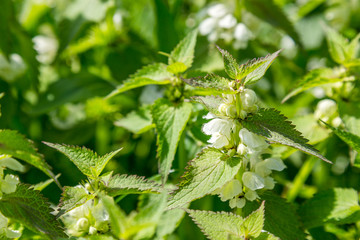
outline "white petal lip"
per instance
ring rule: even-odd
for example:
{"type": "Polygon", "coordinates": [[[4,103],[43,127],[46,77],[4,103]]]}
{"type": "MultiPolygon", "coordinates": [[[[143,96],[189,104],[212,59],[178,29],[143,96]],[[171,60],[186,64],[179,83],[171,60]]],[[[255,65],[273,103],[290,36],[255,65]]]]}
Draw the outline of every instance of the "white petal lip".
{"type": "Polygon", "coordinates": [[[207,35],[211,33],[216,28],[217,20],[214,18],[206,18],[205,20],[200,23],[199,27],[199,31],[201,35],[207,35]]]}
{"type": "Polygon", "coordinates": [[[218,3],[220,4],[216,4],[210,7],[207,11],[208,15],[215,18],[220,18],[225,15],[228,11],[228,9],[224,6],[226,5],[222,4],[218,3]]]}
{"type": "Polygon", "coordinates": [[[237,21],[236,22],[236,18],[231,14],[227,14],[227,15],[220,19],[218,23],[219,27],[227,29],[229,29],[235,26],[237,21]]]}
{"type": "Polygon", "coordinates": [[[251,190],[255,191],[255,190],[264,188],[264,179],[255,173],[253,172],[245,172],[242,177],[243,184],[248,188],[251,190]]]}

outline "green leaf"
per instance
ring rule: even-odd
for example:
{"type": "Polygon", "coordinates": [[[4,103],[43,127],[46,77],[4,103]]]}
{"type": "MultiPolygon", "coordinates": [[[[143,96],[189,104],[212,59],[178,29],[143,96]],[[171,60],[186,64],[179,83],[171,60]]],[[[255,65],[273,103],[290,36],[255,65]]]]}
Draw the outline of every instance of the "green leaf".
{"type": "Polygon", "coordinates": [[[218,188],[223,186],[227,182],[231,180],[237,173],[240,167],[240,159],[237,157],[230,157],[226,155],[219,150],[214,148],[205,148],[199,155],[189,163],[187,170],[183,176],[178,188],[174,193],[168,204],[168,209],[171,209],[181,207],[187,203],[211,193],[218,188]]]}
{"type": "Polygon", "coordinates": [[[273,235],[267,232],[261,232],[261,234],[256,238],[254,239],[257,240],[280,240],[280,238],[276,237],[273,235]]]}
{"type": "Polygon", "coordinates": [[[16,158],[20,159],[30,164],[44,172],[47,175],[52,178],[54,178],[54,174],[50,171],[51,168],[44,160],[42,155],[38,153],[32,141],[28,140],[22,135],[15,131],[11,130],[0,130],[0,154],[6,154],[11,155],[16,158]]]}
{"type": "Polygon", "coordinates": [[[114,122],[116,126],[122,127],[130,131],[135,134],[139,134],[145,132],[155,126],[152,123],[152,118],[150,108],[149,106],[143,106],[136,110],[132,111],[129,113],[124,117],[114,122]]]}
{"type": "Polygon", "coordinates": [[[167,66],[167,71],[171,73],[176,75],[177,74],[184,72],[187,70],[187,66],[184,63],[180,62],[177,62],[173,63],[167,66]]]}
{"type": "Polygon", "coordinates": [[[99,156],[91,150],[84,147],[73,146],[43,142],[47,145],[58,150],[60,152],[67,156],[77,167],[83,174],[91,178],[97,178],[100,174],[109,160],[121,150],[121,149],[111,152],[101,157],[99,156]]]}
{"type": "Polygon", "coordinates": [[[347,102],[339,100],[337,101],[338,105],[339,114],[346,128],[347,129],[348,129],[350,133],[360,136],[360,104],[357,102],[347,102]]]}
{"type": "Polygon", "coordinates": [[[187,68],[191,68],[194,56],[196,41],[198,30],[194,30],[187,34],[187,35],[184,39],[180,41],[180,42],[173,50],[170,55],[169,60],[169,65],[171,65],[177,62],[179,62],[185,64],[187,68]]]}
{"type": "Polygon", "coordinates": [[[114,88],[111,84],[103,79],[91,74],[87,73],[83,73],[79,74],[73,75],[67,78],[62,78],[58,80],[54,83],[50,85],[46,92],[40,95],[38,103],[34,106],[26,110],[33,114],[40,114],[47,113],[52,110],[64,104],[71,102],[76,102],[86,100],[98,96],[104,96],[110,93],[114,88]]]}
{"type": "Polygon", "coordinates": [[[331,129],[335,134],[352,148],[359,153],[360,153],[360,136],[355,135],[349,132],[344,131],[337,128],[335,128],[326,123],[322,121],[321,122],[325,124],[327,128],[331,129]]]}
{"type": "Polygon", "coordinates": [[[283,104],[286,101],[290,98],[304,91],[314,87],[320,86],[326,84],[344,81],[344,77],[339,74],[341,74],[339,70],[335,70],[330,68],[318,68],[320,69],[315,69],[306,74],[304,78],[299,81],[296,85],[295,89],[290,92],[282,101],[283,104]]]}
{"type": "Polygon", "coordinates": [[[246,118],[242,123],[245,128],[254,133],[263,136],[271,142],[273,142],[289,146],[300,150],[304,152],[317,157],[329,163],[332,163],[323,156],[312,146],[308,144],[308,140],[303,137],[295,128],[287,118],[278,111],[274,109],[265,109],[261,108],[257,113],[246,118]]]}
{"type": "Polygon", "coordinates": [[[128,222],[126,214],[119,207],[114,201],[111,197],[104,195],[100,195],[100,199],[101,199],[103,203],[105,208],[109,214],[110,221],[111,227],[111,232],[118,238],[123,239],[127,239],[129,238],[125,235],[126,233],[127,228],[128,229],[130,224],[128,222]]]}
{"type": "Polygon", "coordinates": [[[309,229],[320,226],[324,225],[325,223],[348,224],[356,222],[360,220],[360,207],[358,201],[358,193],[355,189],[339,188],[332,189],[320,192],[312,198],[308,200],[299,208],[298,212],[302,219],[305,228],[309,229]]]}
{"type": "Polygon", "coordinates": [[[187,210],[189,215],[207,237],[212,240],[239,239],[237,240],[243,239],[244,234],[241,230],[244,220],[241,216],[226,212],[217,212],[194,210],[187,210]]]}
{"type": "Polygon", "coordinates": [[[50,213],[54,210],[50,208],[50,205],[45,198],[41,195],[39,191],[31,189],[30,186],[23,184],[18,184],[15,192],[8,194],[4,194],[0,200],[0,209],[1,213],[5,216],[21,223],[31,230],[35,232],[43,234],[43,236],[50,239],[65,238],[67,237],[62,228],[60,224],[56,219],[56,217],[50,213]]]}
{"type": "Polygon", "coordinates": [[[183,132],[190,117],[192,109],[192,104],[186,102],[175,105],[169,101],[165,99],[158,99],[154,104],[152,108],[152,114],[153,122],[156,126],[155,125],[158,136],[157,139],[158,151],[158,155],[160,166],[160,172],[162,179],[163,185],[167,180],[168,176],[175,154],[182,132],[183,132]]]}
{"type": "Polygon", "coordinates": [[[59,213],[58,216],[63,214],[73,209],[82,205],[87,201],[95,197],[93,195],[89,195],[86,190],[82,187],[64,187],[60,203],[59,213]]]}
{"type": "Polygon", "coordinates": [[[195,96],[191,98],[196,102],[200,103],[205,106],[207,110],[216,115],[222,115],[218,110],[221,103],[223,101],[221,97],[217,96],[195,96]]]}
{"type": "Polygon", "coordinates": [[[245,74],[242,74],[242,72],[246,73],[246,78],[245,79],[244,83],[245,85],[249,84],[253,84],[255,83],[263,77],[267,70],[278,55],[279,54],[281,50],[280,50],[261,58],[253,60],[249,63],[246,63],[247,67],[245,65],[243,70],[241,70],[241,74],[239,79],[241,79],[245,74]]]}
{"type": "Polygon", "coordinates": [[[117,175],[113,176],[107,181],[105,181],[105,188],[109,196],[113,196],[111,197],[117,196],[123,194],[132,194],[147,193],[154,192],[152,193],[157,193],[161,191],[161,187],[158,183],[148,180],[147,180],[143,177],[138,176],[134,175],[129,175],[123,174],[121,175],[117,175]]]}
{"type": "Polygon", "coordinates": [[[341,35],[335,30],[327,26],[323,27],[325,28],[326,37],[330,54],[333,60],[339,64],[342,64],[349,60],[350,60],[354,57],[356,53],[359,36],[358,36],[353,40],[355,40],[350,46],[348,39],[345,38],[341,35]]]}
{"type": "Polygon", "coordinates": [[[173,75],[167,71],[167,65],[160,63],[156,63],[145,66],[137,71],[136,73],[132,75],[119,86],[113,92],[108,95],[109,98],[123,92],[136,88],[152,84],[157,85],[163,85],[171,83],[170,79],[173,75]]]}
{"type": "Polygon", "coordinates": [[[330,131],[319,125],[318,120],[314,118],[314,114],[307,114],[305,115],[297,116],[291,119],[292,123],[296,126],[297,130],[302,133],[305,138],[309,140],[308,144],[315,144],[320,142],[326,139],[329,135],[330,131]]]}
{"type": "Polygon", "coordinates": [[[218,75],[210,73],[204,77],[200,77],[187,79],[181,79],[191,86],[207,90],[209,95],[212,94],[230,93],[235,91],[231,90],[229,86],[230,81],[227,79],[218,75]]]}
{"type": "MultiPolygon", "coordinates": [[[[186,212],[182,209],[172,209],[164,212],[161,217],[157,225],[156,234],[157,238],[160,239],[164,239],[164,237],[172,233],[173,233],[180,223],[186,212]]],[[[185,206],[186,209],[189,206],[185,206]]]]}
{"type": "Polygon", "coordinates": [[[236,61],[236,60],[230,53],[223,49],[221,49],[218,45],[217,47],[218,49],[221,53],[222,54],[224,63],[225,71],[229,77],[233,79],[237,79],[237,76],[241,73],[240,71],[240,67],[236,61]]]}
{"type": "Polygon", "coordinates": [[[245,234],[245,237],[248,238],[250,237],[255,238],[259,236],[263,228],[264,222],[264,204],[265,202],[263,201],[259,208],[260,209],[258,209],[250,214],[244,221],[243,226],[245,234]]]}
{"type": "Polygon", "coordinates": [[[257,17],[268,23],[272,25],[276,28],[280,28],[283,30],[291,37],[300,45],[302,45],[299,36],[289,18],[284,14],[282,10],[279,6],[275,4],[273,0],[253,0],[249,1],[244,1],[245,6],[247,10],[257,17]]]}
{"type": "MultiPolygon", "coordinates": [[[[264,228],[262,228],[280,239],[295,240],[305,240],[305,234],[301,228],[301,224],[298,219],[299,218],[293,205],[289,203],[284,199],[277,195],[269,191],[260,194],[260,199],[265,201],[265,215],[264,228]]],[[[259,208],[260,202],[252,201],[254,202],[248,202],[243,209],[243,212],[245,215],[259,208]]]]}

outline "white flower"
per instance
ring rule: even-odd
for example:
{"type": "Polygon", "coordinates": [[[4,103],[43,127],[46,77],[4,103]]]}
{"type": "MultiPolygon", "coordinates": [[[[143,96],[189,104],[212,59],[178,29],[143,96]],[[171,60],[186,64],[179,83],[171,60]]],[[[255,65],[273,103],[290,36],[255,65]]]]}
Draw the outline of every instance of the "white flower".
{"type": "Polygon", "coordinates": [[[231,208],[235,208],[235,207],[239,208],[243,208],[245,206],[246,200],[243,198],[236,198],[238,197],[234,198],[229,201],[229,205],[231,208]]]}
{"type": "Polygon", "coordinates": [[[227,15],[220,19],[218,23],[218,26],[222,28],[229,29],[235,26],[237,21],[235,17],[231,14],[227,14],[227,15]]]}
{"type": "Polygon", "coordinates": [[[23,60],[20,55],[16,54],[11,54],[9,57],[9,62],[0,52],[0,77],[1,77],[10,82],[14,81],[15,79],[24,74],[25,70],[26,70],[26,66],[23,60]]]}
{"type": "Polygon", "coordinates": [[[35,50],[39,53],[38,54],[37,58],[39,62],[46,64],[50,64],[54,59],[57,53],[58,47],[58,43],[57,39],[51,37],[39,35],[33,38],[34,46],[35,50]]]}
{"type": "Polygon", "coordinates": [[[255,172],[261,176],[263,177],[267,176],[272,173],[270,172],[273,170],[277,171],[281,171],[286,168],[286,167],[282,160],[278,158],[268,158],[263,161],[259,162],[255,165],[255,172]]]}
{"type": "Polygon", "coordinates": [[[219,194],[222,201],[225,201],[233,198],[241,193],[242,193],[242,185],[239,180],[235,179],[232,179],[232,180],[225,184],[221,189],[219,194]]]}
{"type": "Polygon", "coordinates": [[[252,34],[248,28],[247,28],[245,24],[241,23],[238,23],[235,28],[234,32],[234,36],[236,40],[243,41],[247,42],[252,36],[252,34]]]}
{"type": "Polygon", "coordinates": [[[201,35],[208,35],[215,30],[216,26],[217,20],[213,18],[206,18],[205,20],[200,23],[199,27],[199,31],[201,35]]]}
{"type": "Polygon", "coordinates": [[[216,118],[214,119],[213,119],[209,122],[205,124],[204,125],[202,129],[204,133],[211,136],[210,140],[208,142],[213,144],[213,146],[217,148],[221,148],[230,144],[231,136],[232,131],[235,126],[234,123],[228,120],[216,118]]]}
{"type": "Polygon", "coordinates": [[[275,184],[275,182],[273,178],[268,176],[269,177],[265,177],[264,180],[264,184],[265,184],[264,188],[266,189],[269,189],[270,190],[274,188],[275,184]]]}
{"type": "Polygon", "coordinates": [[[8,194],[14,192],[15,192],[17,184],[20,182],[17,176],[10,174],[9,174],[5,176],[4,180],[0,180],[1,187],[1,191],[4,193],[8,194]]]}
{"type": "Polygon", "coordinates": [[[255,191],[255,190],[264,188],[265,185],[264,180],[262,177],[257,174],[253,172],[245,172],[244,174],[243,172],[242,180],[244,185],[251,190],[255,191]]]}
{"type": "Polygon", "coordinates": [[[237,152],[239,155],[243,155],[247,153],[247,149],[245,145],[242,143],[240,143],[237,148],[237,152]]]}
{"type": "Polygon", "coordinates": [[[215,18],[220,18],[225,15],[228,11],[225,5],[218,3],[220,4],[216,4],[210,7],[209,8],[207,11],[208,15],[215,18]]]}
{"type": "Polygon", "coordinates": [[[335,101],[330,99],[326,99],[319,101],[319,102],[314,113],[314,117],[317,119],[321,119],[326,122],[331,118],[333,118],[335,114],[336,116],[337,110],[337,105],[335,101]]]}
{"type": "Polygon", "coordinates": [[[7,238],[19,238],[21,236],[21,232],[9,229],[8,226],[8,219],[4,216],[3,216],[0,211],[0,238],[5,236],[7,238]]]}
{"type": "Polygon", "coordinates": [[[253,90],[249,89],[245,89],[244,91],[240,93],[240,96],[242,103],[243,108],[247,111],[253,109],[257,101],[257,97],[255,92],[253,90]]]}
{"type": "Polygon", "coordinates": [[[1,157],[5,155],[1,155],[0,158],[0,167],[4,168],[4,167],[17,171],[23,172],[25,169],[25,167],[16,160],[10,157],[5,157],[3,158],[1,157]]]}
{"type": "Polygon", "coordinates": [[[246,195],[244,195],[247,200],[252,201],[258,198],[259,198],[259,197],[256,191],[251,190],[247,190],[245,194],[246,195]]]}
{"type": "Polygon", "coordinates": [[[250,150],[249,153],[259,152],[262,151],[268,147],[268,143],[266,143],[265,138],[261,136],[259,136],[251,132],[244,128],[240,130],[239,135],[239,136],[242,141],[248,148],[250,150]]]}

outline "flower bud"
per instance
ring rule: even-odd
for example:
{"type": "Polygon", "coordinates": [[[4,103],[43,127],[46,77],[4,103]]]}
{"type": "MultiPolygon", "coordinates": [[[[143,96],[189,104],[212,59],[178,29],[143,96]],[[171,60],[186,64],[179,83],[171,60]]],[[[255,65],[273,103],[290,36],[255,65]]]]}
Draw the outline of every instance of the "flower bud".
{"type": "Polygon", "coordinates": [[[255,105],[257,101],[257,97],[255,92],[253,90],[249,89],[245,89],[244,91],[240,93],[240,97],[242,102],[243,108],[246,110],[250,109],[255,105]]]}
{"type": "Polygon", "coordinates": [[[76,222],[75,229],[77,232],[87,232],[87,231],[89,228],[89,223],[88,219],[83,217],[84,218],[81,218],[76,222]]]}
{"type": "Polygon", "coordinates": [[[316,109],[314,113],[314,117],[317,119],[322,119],[323,121],[327,121],[335,115],[336,115],[337,111],[337,106],[336,102],[330,99],[323,99],[325,100],[321,100],[317,105],[316,109]]]}
{"type": "Polygon", "coordinates": [[[223,103],[219,105],[218,110],[221,114],[226,115],[226,110],[228,106],[227,104],[223,103]]]}
{"type": "Polygon", "coordinates": [[[243,198],[236,198],[238,197],[234,198],[229,201],[229,205],[231,208],[235,208],[235,207],[239,208],[243,208],[245,206],[246,200],[243,198]]]}
{"type": "Polygon", "coordinates": [[[231,118],[236,118],[237,113],[236,108],[237,107],[233,105],[229,105],[229,107],[228,105],[225,111],[226,115],[227,116],[231,118]]]}
{"type": "Polygon", "coordinates": [[[241,110],[240,113],[240,117],[241,119],[245,119],[247,115],[247,112],[243,110],[241,110]]]}

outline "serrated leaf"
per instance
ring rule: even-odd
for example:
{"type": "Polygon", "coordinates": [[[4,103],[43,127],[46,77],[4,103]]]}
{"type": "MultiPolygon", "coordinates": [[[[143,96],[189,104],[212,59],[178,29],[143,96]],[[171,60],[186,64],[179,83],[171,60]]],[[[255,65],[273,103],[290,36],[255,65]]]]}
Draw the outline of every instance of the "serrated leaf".
{"type": "Polygon", "coordinates": [[[255,238],[259,236],[263,228],[264,222],[264,203],[266,202],[262,202],[262,203],[258,209],[250,214],[244,221],[243,226],[245,233],[245,237],[248,238],[250,237],[255,238]]]}
{"type": "Polygon", "coordinates": [[[143,177],[138,176],[134,175],[129,175],[124,174],[120,175],[116,175],[112,177],[107,181],[105,181],[105,188],[109,196],[115,197],[116,196],[123,194],[131,194],[148,193],[152,192],[154,193],[158,193],[161,191],[161,187],[158,183],[148,180],[147,180],[143,177]]]}
{"type": "Polygon", "coordinates": [[[162,63],[156,63],[145,66],[137,71],[136,73],[132,75],[126,80],[116,89],[111,93],[107,97],[111,97],[123,92],[136,88],[152,84],[157,85],[161,85],[168,84],[170,83],[170,79],[173,75],[169,72],[167,70],[167,65],[166,65],[162,63]]]}
{"type": "Polygon", "coordinates": [[[47,175],[52,178],[54,178],[54,174],[50,170],[51,168],[44,160],[42,155],[38,153],[32,141],[28,140],[24,136],[13,130],[0,130],[0,154],[7,154],[24,161],[30,164],[44,172],[47,175]]]}
{"type": "Polygon", "coordinates": [[[326,123],[322,121],[321,122],[325,124],[327,128],[331,129],[335,134],[352,148],[359,153],[360,153],[360,136],[355,135],[349,132],[344,131],[337,128],[335,128],[326,123]]]}
{"type": "Polygon", "coordinates": [[[126,239],[129,237],[127,236],[126,235],[126,231],[129,227],[130,223],[129,225],[126,214],[119,207],[114,201],[113,198],[112,198],[108,196],[100,195],[100,199],[101,199],[103,203],[105,208],[109,214],[109,216],[111,227],[111,232],[118,238],[122,239],[126,239]]]}
{"type": "Polygon", "coordinates": [[[221,115],[221,114],[218,109],[222,101],[223,101],[221,97],[217,96],[195,96],[191,98],[196,102],[203,104],[206,108],[207,110],[216,115],[221,115]]]}
{"type": "Polygon", "coordinates": [[[50,208],[50,205],[45,198],[41,195],[39,191],[31,189],[30,186],[23,184],[18,184],[15,192],[8,194],[4,194],[0,200],[0,209],[1,213],[5,216],[21,223],[31,230],[35,232],[43,234],[44,237],[51,239],[63,238],[67,238],[66,234],[63,231],[60,224],[56,219],[56,217],[50,213],[54,210],[50,208]]]}
{"type": "Polygon", "coordinates": [[[139,109],[132,111],[129,113],[124,117],[114,122],[116,126],[122,127],[134,133],[135,134],[139,134],[151,129],[153,127],[151,114],[149,106],[143,106],[145,107],[140,107],[139,109]]]}
{"type": "MultiPolygon", "coordinates": [[[[185,210],[181,209],[172,209],[164,212],[158,222],[156,232],[156,237],[159,239],[164,239],[164,237],[174,232],[178,225],[179,225],[185,214],[185,210]]],[[[184,207],[186,208],[189,206],[187,205],[184,207]]]]}
{"type": "Polygon", "coordinates": [[[223,58],[225,71],[230,78],[235,79],[237,78],[238,74],[240,74],[240,67],[236,61],[236,60],[230,53],[223,49],[217,46],[218,49],[221,53],[223,58]]]}
{"type": "Polygon", "coordinates": [[[325,27],[325,32],[330,54],[333,60],[338,63],[342,64],[349,60],[353,59],[356,53],[359,36],[358,36],[354,39],[355,41],[350,45],[349,41],[340,34],[335,30],[330,27],[326,26],[325,27]]]}
{"type": "MultiPolygon", "coordinates": [[[[284,199],[277,195],[271,192],[267,191],[259,195],[260,199],[265,201],[265,220],[263,229],[267,231],[280,239],[295,240],[305,240],[305,234],[301,228],[301,224],[296,213],[295,207],[284,199]]],[[[260,202],[252,201],[254,202],[248,202],[243,209],[243,212],[245,215],[259,208],[260,202]]]]}
{"type": "Polygon", "coordinates": [[[341,188],[332,189],[320,192],[312,198],[308,200],[299,208],[298,212],[302,219],[304,227],[308,229],[324,225],[326,223],[330,222],[338,224],[347,224],[356,222],[360,220],[360,207],[358,201],[358,195],[357,191],[353,189],[341,188]]]}
{"type": "Polygon", "coordinates": [[[267,232],[261,232],[261,234],[256,238],[253,240],[279,240],[281,239],[267,232]]]}
{"type": "Polygon", "coordinates": [[[187,203],[211,193],[218,188],[223,186],[227,182],[231,180],[237,173],[240,167],[240,158],[236,157],[230,157],[226,155],[219,150],[214,148],[205,148],[199,155],[189,163],[187,170],[183,176],[178,188],[174,193],[168,204],[168,209],[171,209],[181,207],[187,203]]]}
{"type": "Polygon", "coordinates": [[[317,157],[329,163],[332,163],[323,156],[312,146],[308,144],[308,140],[303,137],[295,128],[287,118],[278,111],[274,109],[265,109],[261,108],[257,113],[246,118],[242,123],[245,128],[254,133],[263,136],[271,142],[273,142],[289,146],[300,150],[304,152],[317,157]]]}
{"type": "Polygon", "coordinates": [[[179,42],[179,43],[173,50],[170,55],[169,60],[169,65],[178,62],[185,64],[187,68],[191,67],[193,61],[196,42],[197,35],[198,31],[196,30],[192,30],[194,31],[189,32],[185,38],[179,42]]]}
{"type": "MultiPolygon", "coordinates": [[[[246,74],[247,72],[246,77],[244,83],[245,85],[249,84],[253,84],[255,83],[263,77],[267,70],[278,55],[279,54],[281,50],[279,50],[275,52],[264,57],[257,59],[251,64],[247,66],[248,70],[246,68],[243,70],[246,74]]],[[[244,76],[246,75],[242,75],[240,76],[244,76]]]]}
{"type": "Polygon", "coordinates": [[[175,105],[166,99],[158,99],[154,104],[152,108],[152,116],[158,136],[157,139],[158,152],[159,164],[159,170],[162,177],[162,183],[164,184],[167,180],[170,170],[181,135],[184,130],[187,123],[190,117],[192,109],[192,104],[184,102],[177,105],[175,105]]]}
{"type": "Polygon", "coordinates": [[[241,232],[241,227],[244,223],[244,219],[241,216],[226,212],[217,212],[194,210],[187,210],[189,215],[207,237],[212,240],[216,240],[233,239],[231,240],[239,239],[237,240],[243,239],[244,233],[241,232]]]}
{"type": "Polygon", "coordinates": [[[306,74],[304,78],[299,81],[296,85],[295,89],[290,92],[282,101],[283,104],[286,101],[290,98],[304,91],[314,87],[320,86],[326,84],[344,81],[344,78],[339,75],[339,71],[334,71],[333,69],[329,68],[318,68],[320,69],[315,69],[306,74]]]}
{"type": "Polygon", "coordinates": [[[347,130],[351,133],[360,136],[360,104],[357,102],[347,102],[339,100],[337,101],[338,105],[339,114],[347,130]]]}
{"type": "Polygon", "coordinates": [[[230,88],[229,85],[230,81],[227,79],[218,75],[210,73],[211,74],[208,74],[204,77],[199,77],[187,79],[181,79],[185,82],[190,85],[194,87],[203,89],[207,90],[209,95],[212,94],[230,93],[233,92],[230,88]]]}
{"type": "Polygon", "coordinates": [[[59,213],[58,216],[63,214],[73,209],[82,205],[87,201],[95,197],[93,195],[89,195],[86,190],[82,187],[64,187],[60,203],[59,213]]]}
{"type": "Polygon", "coordinates": [[[253,0],[249,1],[244,1],[246,9],[257,17],[272,25],[277,28],[280,28],[286,32],[290,36],[300,45],[302,45],[298,34],[289,19],[278,5],[275,4],[273,0],[253,0]]]}
{"type": "Polygon", "coordinates": [[[83,174],[91,178],[97,178],[100,174],[109,160],[121,150],[121,149],[111,152],[101,157],[99,156],[91,150],[84,147],[73,146],[43,142],[47,145],[58,150],[60,152],[67,156],[77,167],[83,174]]]}

